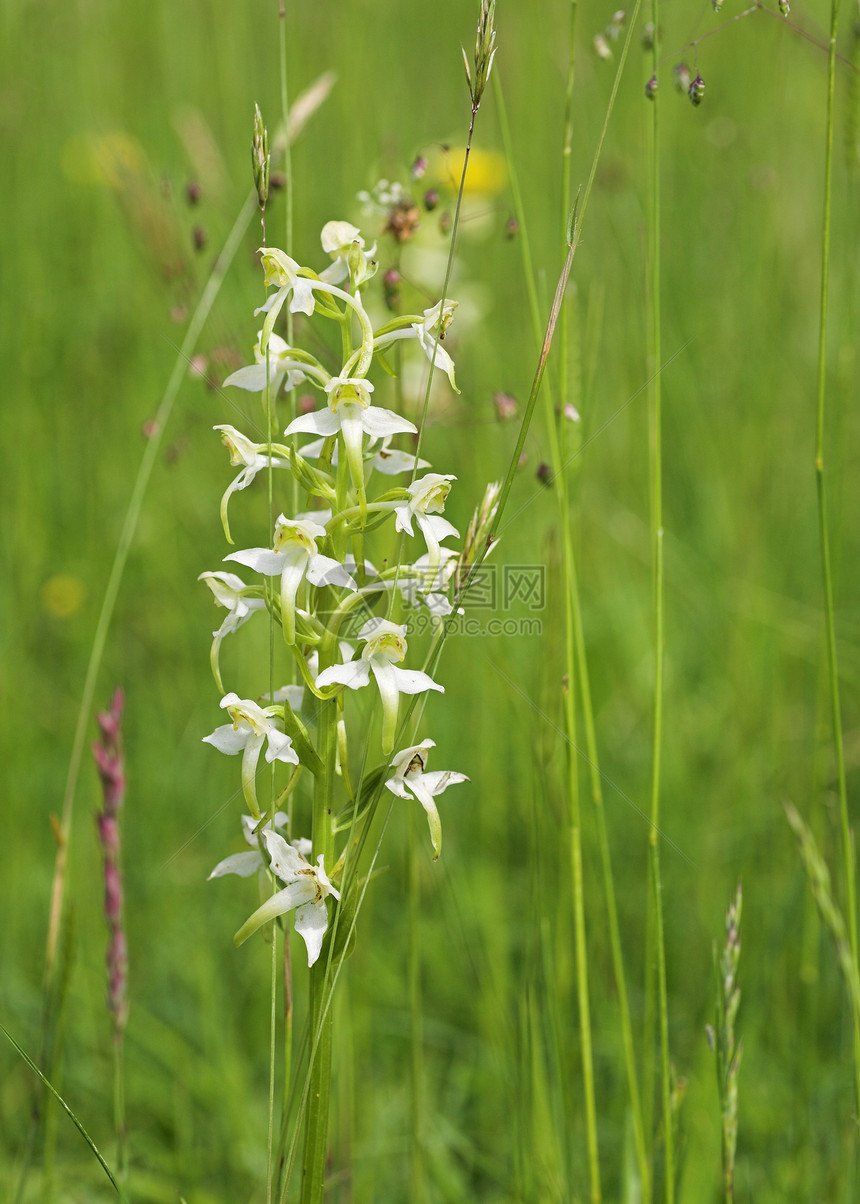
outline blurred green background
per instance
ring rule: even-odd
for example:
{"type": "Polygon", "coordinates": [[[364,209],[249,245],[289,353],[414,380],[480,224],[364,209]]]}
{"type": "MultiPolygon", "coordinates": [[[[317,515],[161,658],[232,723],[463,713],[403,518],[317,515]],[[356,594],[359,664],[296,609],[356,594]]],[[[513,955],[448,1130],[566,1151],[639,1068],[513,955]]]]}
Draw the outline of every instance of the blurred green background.
{"type": "MultiPolygon", "coordinates": [[[[814,470],[815,400],[826,53],[763,10],[684,50],[720,21],[706,2],[665,7],[661,19],[666,637],[663,858],[672,1056],[687,1089],[680,1116],[681,1200],[719,1199],[719,1110],[704,1026],[713,1016],[712,946],[739,876],[744,880],[738,1200],[854,1199],[850,1016],[828,937],[821,930],[781,805],[793,800],[836,865],[837,812],[827,704],[814,470]],[[707,94],[698,110],[671,88],[671,67],[683,58],[703,74],[707,94]]],[[[48,818],[60,808],[77,707],[101,599],[146,435],[195,302],[250,187],[249,146],[254,101],[274,128],[280,103],[276,5],[10,1],[2,6],[0,294],[5,465],[2,475],[2,837],[0,841],[0,1019],[35,1054],[46,919],[55,847],[48,818]]],[[[217,502],[230,476],[213,424],[236,421],[233,401],[189,372],[170,421],[124,578],[96,698],[105,707],[116,683],[125,686],[129,794],[123,819],[132,1007],[127,1042],[134,1199],[259,1201],[264,1180],[268,961],[258,940],[235,952],[230,936],[248,908],[242,885],[204,882],[213,863],[237,847],[236,768],[200,743],[220,719],[207,659],[215,611],[197,576],[224,556],[217,502]]],[[[465,771],[472,782],[442,799],[445,857],[424,867],[422,927],[429,1200],[544,1201],[586,1198],[561,717],[563,634],[558,519],[553,496],[534,475],[550,449],[539,418],[512,496],[498,563],[546,565],[548,589],[540,637],[451,639],[439,671],[448,693],[427,709],[439,766],[465,771]]],[[[569,336],[581,346],[583,455],[578,459],[572,512],[634,1020],[641,1022],[653,659],[648,483],[646,209],[649,60],[635,38],[573,271],[569,336]]],[[[293,148],[296,258],[317,266],[322,223],[344,217],[379,235],[354,198],[383,176],[404,181],[415,155],[463,143],[469,115],[459,46],[473,44],[475,5],[451,0],[288,4],[288,61],[293,96],[331,69],[338,81],[293,148]]],[[[352,1171],[332,1199],[408,1200],[408,1034],[404,881],[409,824],[426,840],[420,814],[396,811],[339,1001],[339,1062],[332,1148],[352,1171]]],[[[505,473],[517,427],[498,423],[492,395],[502,390],[524,403],[536,363],[518,239],[505,237],[513,202],[507,188],[472,195],[456,270],[480,310],[451,335],[462,396],[439,411],[424,448],[436,471],[458,474],[446,513],[462,531],[487,482],[505,473]]],[[[856,794],[858,755],[858,511],[856,70],[844,61],[838,76],[827,451],[849,793],[856,794]]],[[[545,312],[563,260],[560,168],[569,6],[499,0],[497,59],[545,312]]],[[[72,840],[69,985],[62,1089],[98,1143],[111,1152],[111,1056],[104,986],[97,778],[84,761],[72,840]]],[[[586,884],[601,1151],[607,1200],[623,1198],[625,1087],[594,835],[585,806],[586,884]]],[[[198,344],[217,383],[250,355],[260,294],[255,217],[198,344]]],[[[613,12],[589,0],[578,5],[573,188],[586,179],[615,70],[591,49],[613,12]]],[[[31,1108],[31,1075],[6,1044],[0,1046],[0,1197],[11,1199],[31,1108]]],[[[59,1125],[58,1200],[110,1198],[77,1133],[59,1125]]],[[[501,149],[497,107],[489,93],[478,118],[478,150],[501,149]]],[[[822,42],[829,12],[797,4],[791,20],[822,42]]],[[[268,213],[270,241],[284,228],[282,195],[268,213]]],[[[847,13],[839,45],[847,61],[856,53],[847,13]]]]}

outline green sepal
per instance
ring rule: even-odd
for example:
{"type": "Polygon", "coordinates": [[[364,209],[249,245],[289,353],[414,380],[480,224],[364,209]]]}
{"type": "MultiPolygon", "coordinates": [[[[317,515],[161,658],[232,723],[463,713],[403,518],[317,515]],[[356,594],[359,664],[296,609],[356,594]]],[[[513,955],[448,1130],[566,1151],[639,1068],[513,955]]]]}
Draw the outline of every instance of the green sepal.
{"type": "Polygon", "coordinates": [[[319,776],[323,772],[324,764],[312,744],[306,727],[292,709],[286,700],[283,705],[284,709],[284,730],[290,737],[301,764],[315,776],[319,776]]]}
{"type": "Polygon", "coordinates": [[[290,460],[291,470],[298,481],[311,495],[323,497],[331,503],[336,502],[337,496],[335,486],[330,476],[318,469],[313,468],[308,462],[296,453],[294,449],[290,449],[290,460]]]}

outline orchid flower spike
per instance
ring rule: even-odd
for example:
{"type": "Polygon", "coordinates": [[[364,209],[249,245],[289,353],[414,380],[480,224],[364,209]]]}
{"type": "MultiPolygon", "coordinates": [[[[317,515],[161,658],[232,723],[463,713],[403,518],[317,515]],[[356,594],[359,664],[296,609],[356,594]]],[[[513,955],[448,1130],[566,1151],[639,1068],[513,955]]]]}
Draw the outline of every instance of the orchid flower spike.
{"type": "Polygon", "coordinates": [[[371,671],[378,685],[383,708],[382,747],[385,754],[392,750],[396,732],[400,693],[412,695],[432,689],[444,694],[444,688],[422,671],[400,669],[392,662],[404,660],[407,650],[406,627],[375,617],[365,623],[358,636],[366,643],[359,658],[340,665],[334,665],[322,671],[315,680],[317,690],[337,683],[355,691],[369,684],[371,671]]]}
{"type": "Polygon", "coordinates": [[[227,710],[233,722],[219,727],[202,739],[227,755],[243,754],[241,775],[244,797],[255,819],[260,819],[260,810],[256,795],[255,780],[256,769],[264,743],[267,743],[266,760],[270,763],[277,759],[286,763],[299,764],[299,758],[292,746],[291,738],[279,729],[272,720],[279,710],[277,706],[262,708],[252,700],[242,700],[234,693],[229,693],[221,699],[220,707],[227,710]]]}
{"type": "Polygon", "coordinates": [[[390,791],[402,798],[408,799],[411,793],[423,807],[427,816],[435,860],[439,857],[441,850],[441,821],[433,797],[442,793],[448,786],[470,780],[467,776],[453,771],[443,771],[425,772],[428,751],[435,746],[435,741],[428,739],[419,744],[405,749],[395,755],[390,764],[395,773],[384,783],[390,791]]]}
{"type": "Polygon", "coordinates": [[[269,858],[270,870],[286,885],[284,889],[269,897],[248,919],[234,936],[235,945],[240,945],[266,922],[295,909],[295,929],[304,940],[307,948],[309,968],[317,961],[328,925],[326,898],[331,895],[340,900],[340,894],[330,881],[325,871],[323,855],[319,856],[316,866],[311,865],[294,845],[290,845],[277,833],[264,828],[263,838],[269,858]]]}

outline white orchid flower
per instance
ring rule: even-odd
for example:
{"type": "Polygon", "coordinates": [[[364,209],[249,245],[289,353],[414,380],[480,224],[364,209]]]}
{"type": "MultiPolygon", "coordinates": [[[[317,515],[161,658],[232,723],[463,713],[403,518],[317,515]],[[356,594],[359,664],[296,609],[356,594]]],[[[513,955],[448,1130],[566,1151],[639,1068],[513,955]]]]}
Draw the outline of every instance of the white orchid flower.
{"type": "Polygon", "coordinates": [[[202,740],[228,755],[243,754],[241,775],[244,797],[254,817],[260,819],[260,810],[256,795],[255,780],[256,769],[263,746],[267,743],[266,760],[270,763],[277,760],[298,765],[299,758],[292,746],[291,738],[275,725],[274,718],[279,709],[273,706],[262,708],[252,700],[242,700],[232,691],[223,697],[219,706],[230,714],[233,723],[220,726],[202,740]]]}
{"type": "Polygon", "coordinates": [[[395,504],[396,517],[395,522],[396,529],[413,536],[412,520],[415,519],[426,541],[428,552],[428,568],[432,573],[441,563],[440,541],[449,536],[459,537],[459,531],[438,513],[443,510],[454,476],[430,473],[412,483],[407,489],[410,499],[395,504]]]}
{"type": "Polygon", "coordinates": [[[262,336],[262,330],[258,335],[258,342],[254,349],[255,363],[241,368],[225,379],[224,386],[233,386],[254,392],[262,392],[269,385],[274,395],[276,394],[285,378],[287,391],[297,387],[306,379],[308,365],[301,360],[291,358],[292,349],[283,338],[274,333],[270,335],[267,346],[268,356],[261,351],[260,343],[262,336]]]}
{"type": "Polygon", "coordinates": [[[457,303],[447,299],[443,307],[441,301],[423,313],[422,318],[414,317],[408,326],[402,324],[405,319],[400,319],[394,329],[383,328],[374,338],[374,352],[383,350],[398,340],[416,338],[427,356],[428,360],[447,375],[452,388],[459,393],[455,379],[455,366],[452,359],[440,342],[451,322],[457,303]]]}
{"type": "MultiPolygon", "coordinates": [[[[253,851],[236,853],[220,861],[208,876],[207,881],[230,874],[234,874],[243,878],[252,876],[255,872],[265,869],[266,864],[259,848],[258,834],[260,821],[251,816],[243,815],[241,819],[244,839],[253,851]]],[[[283,829],[288,822],[288,814],[278,810],[272,820],[267,820],[263,826],[263,830],[272,829],[283,829]]]]}
{"type": "Polygon", "coordinates": [[[234,632],[248,620],[255,611],[266,608],[264,598],[251,594],[253,587],[247,587],[240,577],[232,573],[221,571],[208,571],[199,575],[198,580],[203,580],[213,593],[216,604],[227,608],[228,612],[217,631],[213,632],[213,642],[210,654],[210,661],[218,688],[223,691],[219,663],[220,644],[225,636],[234,632]]]}
{"type": "Polygon", "coordinates": [[[353,485],[363,497],[364,489],[362,444],[364,433],[377,440],[402,432],[416,433],[417,429],[413,423],[392,411],[371,405],[373,385],[364,379],[356,377],[332,377],[325,387],[328,398],[327,408],[296,417],[286,429],[285,434],[308,433],[326,438],[341,433],[353,485]]]}
{"type": "Polygon", "coordinates": [[[371,671],[379,689],[383,710],[382,739],[383,752],[389,753],[393,747],[397,723],[400,693],[413,695],[431,689],[443,693],[445,689],[422,671],[400,669],[392,662],[404,660],[407,650],[406,627],[375,617],[365,623],[358,635],[366,643],[358,659],[331,666],[318,675],[315,684],[318,690],[337,683],[355,691],[369,684],[371,671]]]}
{"type": "Polygon", "coordinates": [[[270,465],[274,468],[289,468],[290,464],[288,459],[272,455],[268,445],[255,443],[228,424],[219,424],[212,429],[221,432],[221,440],[230,453],[230,464],[235,467],[241,466],[241,470],[228,487],[221,499],[220,512],[223,528],[228,542],[233,543],[229,530],[228,513],[229,500],[234,492],[243,490],[251,484],[259,472],[270,465]]]}
{"type": "Polygon", "coordinates": [[[292,313],[301,312],[309,316],[314,313],[313,279],[300,275],[300,265],[283,251],[276,248],[261,248],[260,254],[265,276],[265,287],[275,285],[278,289],[256,313],[265,312],[267,316],[260,339],[260,346],[264,353],[271,338],[274,322],[288,295],[292,293],[289,309],[292,313]]]}
{"type": "Polygon", "coordinates": [[[253,548],[229,554],[224,560],[234,560],[264,575],[281,577],[281,609],[285,639],[290,645],[296,642],[295,622],[296,600],[299,588],[305,579],[313,586],[341,586],[354,591],[358,588],[353,578],[339,562],[318,552],[316,540],[326,537],[326,528],[311,520],[288,520],[282,513],[276,522],[273,549],[253,548]]]}
{"type": "Polygon", "coordinates": [[[436,771],[429,773],[424,772],[429,749],[435,747],[435,742],[428,739],[418,745],[407,748],[396,754],[391,763],[395,774],[384,783],[390,791],[407,800],[412,793],[426,811],[435,860],[439,857],[441,850],[441,821],[433,797],[442,793],[448,786],[470,780],[467,776],[453,771],[436,771]]]}
{"type": "Polygon", "coordinates": [[[338,285],[350,276],[350,253],[357,265],[356,282],[359,285],[373,274],[375,268],[373,257],[376,251],[376,243],[368,251],[364,251],[365,243],[358,228],[345,221],[328,221],[321,231],[321,243],[323,250],[332,257],[333,263],[319,274],[321,280],[338,285]]]}
{"type": "Polygon", "coordinates": [[[277,833],[265,828],[262,835],[269,857],[270,870],[287,886],[266,900],[241,927],[234,937],[235,945],[240,945],[266,922],[295,909],[295,930],[304,940],[307,948],[309,968],[317,961],[328,925],[328,913],[325,900],[330,895],[340,899],[340,893],[331,883],[325,871],[323,855],[319,856],[316,866],[311,865],[294,845],[290,845],[277,833]]]}

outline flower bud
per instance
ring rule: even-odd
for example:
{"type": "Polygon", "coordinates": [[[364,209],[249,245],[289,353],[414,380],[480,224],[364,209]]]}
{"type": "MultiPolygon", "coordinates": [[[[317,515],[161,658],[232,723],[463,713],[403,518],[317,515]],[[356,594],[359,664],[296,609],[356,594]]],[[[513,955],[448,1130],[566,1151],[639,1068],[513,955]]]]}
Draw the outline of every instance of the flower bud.
{"type": "Polygon", "coordinates": [[[645,92],[646,98],[653,100],[657,92],[658,83],[656,75],[652,74],[645,87],[645,92]]]}
{"type": "Polygon", "coordinates": [[[689,87],[689,97],[694,106],[700,105],[704,96],[705,82],[699,73],[691,83],[689,87]]]}
{"type": "Polygon", "coordinates": [[[268,150],[268,138],[259,107],[255,103],[254,131],[252,143],[252,166],[254,182],[260,209],[265,209],[269,188],[269,170],[270,158],[268,150]]]}

